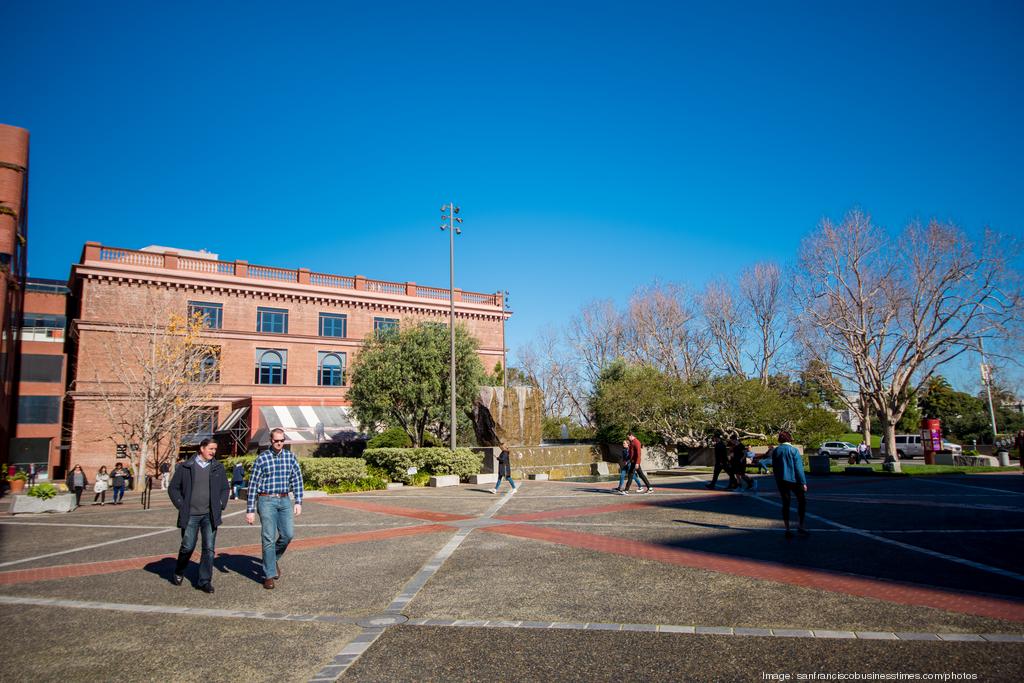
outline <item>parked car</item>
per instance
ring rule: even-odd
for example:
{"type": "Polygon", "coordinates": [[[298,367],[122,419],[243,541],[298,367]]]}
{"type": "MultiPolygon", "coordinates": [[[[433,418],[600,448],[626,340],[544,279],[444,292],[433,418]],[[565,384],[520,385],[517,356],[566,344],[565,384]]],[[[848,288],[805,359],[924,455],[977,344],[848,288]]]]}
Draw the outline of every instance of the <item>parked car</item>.
{"type": "MultiPolygon", "coordinates": [[[[923,456],[923,448],[920,435],[909,434],[895,435],[895,442],[897,454],[900,459],[903,459],[923,456]]],[[[943,445],[943,451],[948,451],[958,455],[962,453],[962,446],[948,441],[944,439],[942,443],[943,445]]],[[[886,445],[883,439],[881,446],[881,452],[884,456],[887,452],[886,445]]]]}
{"type": "Polygon", "coordinates": [[[835,441],[831,441],[821,444],[818,455],[826,455],[832,458],[847,458],[851,456],[856,456],[857,450],[857,446],[849,442],[835,441]]]}

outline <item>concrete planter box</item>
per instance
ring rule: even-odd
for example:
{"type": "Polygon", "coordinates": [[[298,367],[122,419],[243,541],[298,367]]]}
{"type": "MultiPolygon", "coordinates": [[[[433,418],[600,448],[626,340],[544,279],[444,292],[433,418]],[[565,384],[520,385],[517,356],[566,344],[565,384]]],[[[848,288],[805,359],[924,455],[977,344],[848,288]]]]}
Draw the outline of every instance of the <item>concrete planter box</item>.
{"type": "Polygon", "coordinates": [[[546,473],[532,473],[527,476],[531,480],[541,481],[545,481],[549,480],[549,475],[546,473]]]}
{"type": "Polygon", "coordinates": [[[469,484],[495,484],[497,481],[497,473],[480,473],[482,474],[470,475],[468,479],[469,484]]]}
{"type": "Polygon", "coordinates": [[[812,455],[808,457],[810,474],[815,475],[830,475],[831,461],[829,456],[812,455]]]}
{"type": "Polygon", "coordinates": [[[460,484],[459,475],[439,475],[430,477],[428,486],[433,487],[439,487],[456,486],[460,484]]]}
{"type": "Polygon", "coordinates": [[[72,512],[76,507],[74,494],[60,494],[48,500],[33,497],[26,495],[16,495],[11,510],[12,514],[55,512],[72,512]]]}
{"type": "Polygon", "coordinates": [[[982,455],[976,456],[955,455],[951,453],[941,452],[935,454],[935,464],[939,465],[962,466],[968,467],[979,466],[997,466],[1000,464],[995,457],[982,455]]]}

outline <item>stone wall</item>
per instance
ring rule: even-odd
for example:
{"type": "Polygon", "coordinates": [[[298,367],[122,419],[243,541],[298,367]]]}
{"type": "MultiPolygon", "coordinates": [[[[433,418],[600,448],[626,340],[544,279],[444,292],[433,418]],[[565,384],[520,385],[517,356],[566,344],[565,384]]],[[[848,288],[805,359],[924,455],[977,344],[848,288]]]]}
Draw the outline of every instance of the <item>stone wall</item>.
{"type": "MultiPolygon", "coordinates": [[[[589,476],[593,473],[594,464],[604,461],[603,451],[600,445],[586,445],[554,446],[514,446],[510,448],[510,464],[513,479],[527,478],[529,474],[548,473],[549,479],[563,479],[568,477],[589,476]]],[[[497,471],[497,458],[500,448],[476,448],[472,450],[484,454],[482,473],[492,473],[497,471]]]]}
{"type": "Polygon", "coordinates": [[[498,446],[502,441],[512,446],[535,446],[541,444],[542,428],[542,396],[539,390],[531,387],[498,387],[486,386],[481,388],[474,406],[473,419],[478,443],[482,446],[498,446]]]}

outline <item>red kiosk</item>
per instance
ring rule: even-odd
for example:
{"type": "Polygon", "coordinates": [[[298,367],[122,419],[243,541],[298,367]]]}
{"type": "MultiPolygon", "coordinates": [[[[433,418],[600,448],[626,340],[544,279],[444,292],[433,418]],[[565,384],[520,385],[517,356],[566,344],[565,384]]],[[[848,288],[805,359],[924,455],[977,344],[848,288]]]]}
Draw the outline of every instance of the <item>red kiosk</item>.
{"type": "Polygon", "coordinates": [[[943,443],[941,427],[941,423],[940,419],[926,418],[921,421],[920,426],[921,442],[925,464],[934,464],[935,459],[933,455],[943,449],[943,443]]]}

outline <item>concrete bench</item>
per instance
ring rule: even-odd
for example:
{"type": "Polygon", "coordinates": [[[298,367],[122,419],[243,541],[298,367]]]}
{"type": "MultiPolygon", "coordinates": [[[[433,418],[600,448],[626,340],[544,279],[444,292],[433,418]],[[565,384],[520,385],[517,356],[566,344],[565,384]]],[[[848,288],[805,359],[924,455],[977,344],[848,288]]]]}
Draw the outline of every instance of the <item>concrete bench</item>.
{"type": "Polygon", "coordinates": [[[528,479],[532,480],[541,481],[545,481],[549,480],[549,475],[546,473],[533,473],[528,475],[528,479]]]}
{"type": "Polygon", "coordinates": [[[433,487],[440,487],[455,486],[459,485],[460,480],[458,475],[439,475],[430,477],[428,486],[433,487]]]}
{"type": "Polygon", "coordinates": [[[470,475],[468,479],[469,484],[495,484],[497,481],[497,473],[480,473],[482,474],[470,475]]]}

